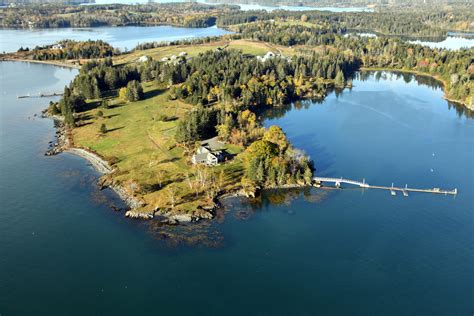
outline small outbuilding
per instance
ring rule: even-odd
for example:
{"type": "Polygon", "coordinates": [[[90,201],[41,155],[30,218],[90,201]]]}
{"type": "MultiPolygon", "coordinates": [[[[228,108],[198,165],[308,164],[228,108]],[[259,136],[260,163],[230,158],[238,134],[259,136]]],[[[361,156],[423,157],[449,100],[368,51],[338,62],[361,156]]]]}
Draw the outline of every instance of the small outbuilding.
{"type": "Polygon", "coordinates": [[[265,62],[267,60],[275,58],[277,55],[274,53],[270,51],[268,52],[263,56],[257,56],[257,60],[262,61],[260,62],[265,62]]]}

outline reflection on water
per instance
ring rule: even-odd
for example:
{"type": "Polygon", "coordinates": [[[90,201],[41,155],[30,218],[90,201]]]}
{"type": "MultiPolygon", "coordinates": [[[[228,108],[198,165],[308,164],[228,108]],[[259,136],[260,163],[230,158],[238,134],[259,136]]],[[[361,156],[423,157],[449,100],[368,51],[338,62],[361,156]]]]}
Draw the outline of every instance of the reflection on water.
{"type": "MultiPolygon", "coordinates": [[[[406,83],[416,82],[419,85],[428,87],[435,91],[444,87],[441,82],[429,76],[419,75],[411,73],[396,71],[391,71],[387,72],[381,71],[361,71],[355,73],[352,79],[361,81],[362,82],[374,80],[377,82],[381,81],[402,79],[406,83]]],[[[288,104],[278,107],[270,108],[261,113],[264,119],[275,119],[284,117],[286,113],[294,109],[297,110],[307,109],[311,107],[325,104],[325,99],[307,99],[293,102],[292,104],[288,104]]],[[[448,109],[454,109],[459,117],[474,118],[474,112],[462,105],[451,101],[447,101],[447,105],[448,109]]],[[[343,91],[336,89],[335,91],[332,91],[337,98],[343,91]]],[[[355,88],[355,86],[345,89],[344,91],[349,91],[355,88]]]]}

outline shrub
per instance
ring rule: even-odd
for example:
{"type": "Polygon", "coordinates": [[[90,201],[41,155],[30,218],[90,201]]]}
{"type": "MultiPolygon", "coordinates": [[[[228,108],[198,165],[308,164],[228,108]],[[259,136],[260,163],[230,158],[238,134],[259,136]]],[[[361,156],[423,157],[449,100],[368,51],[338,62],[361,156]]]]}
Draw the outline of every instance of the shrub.
{"type": "Polygon", "coordinates": [[[102,134],[106,134],[108,130],[107,129],[107,128],[105,124],[101,124],[100,129],[100,133],[102,134]]]}

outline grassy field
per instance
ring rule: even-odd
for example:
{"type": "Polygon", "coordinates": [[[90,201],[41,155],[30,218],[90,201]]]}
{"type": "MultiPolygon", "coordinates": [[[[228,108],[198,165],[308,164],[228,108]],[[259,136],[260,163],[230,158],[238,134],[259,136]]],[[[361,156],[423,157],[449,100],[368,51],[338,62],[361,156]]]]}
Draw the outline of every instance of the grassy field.
{"type": "MultiPolygon", "coordinates": [[[[110,109],[94,109],[81,113],[80,119],[83,126],[78,127],[73,130],[73,138],[76,146],[93,150],[101,156],[113,163],[116,170],[111,176],[123,186],[127,191],[144,200],[146,205],[142,211],[151,212],[156,208],[171,208],[172,202],[171,194],[175,197],[175,212],[193,212],[199,206],[209,205],[211,201],[206,198],[205,194],[206,188],[195,186],[191,188],[189,184],[194,182],[197,170],[189,161],[191,155],[182,148],[175,146],[174,135],[178,122],[192,107],[178,100],[168,100],[168,90],[156,83],[144,83],[145,99],[137,102],[126,103],[116,98],[109,99],[110,109]],[[165,122],[157,119],[164,114],[175,119],[165,122]],[[108,132],[104,134],[99,132],[101,124],[105,124],[108,132]],[[98,117],[98,111],[103,111],[103,117],[98,117]]],[[[208,167],[203,169],[209,176],[214,175],[217,179],[224,170],[224,176],[220,184],[224,190],[231,189],[238,186],[243,170],[241,160],[237,156],[234,160],[217,167],[208,167]]],[[[234,146],[229,146],[228,150],[236,154],[240,153],[241,148],[234,146]]]]}
{"type": "Polygon", "coordinates": [[[114,57],[114,63],[119,64],[123,64],[137,61],[142,56],[148,56],[156,60],[160,60],[164,57],[170,57],[173,55],[177,55],[182,52],[186,52],[191,57],[197,56],[198,54],[211,49],[221,48],[225,47],[242,50],[243,54],[258,55],[262,56],[269,51],[276,53],[282,53],[289,56],[295,53],[294,49],[277,45],[257,41],[245,40],[223,40],[220,41],[196,45],[185,45],[167,46],[144,50],[135,51],[129,54],[114,57]]]}

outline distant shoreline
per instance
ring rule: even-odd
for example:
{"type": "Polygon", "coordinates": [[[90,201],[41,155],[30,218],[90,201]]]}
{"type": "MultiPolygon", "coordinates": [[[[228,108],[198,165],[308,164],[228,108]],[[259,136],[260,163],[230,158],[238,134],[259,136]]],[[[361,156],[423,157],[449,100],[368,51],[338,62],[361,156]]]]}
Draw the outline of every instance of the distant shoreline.
{"type": "Polygon", "coordinates": [[[50,60],[46,61],[38,60],[25,59],[21,58],[2,57],[1,59],[0,57],[0,61],[24,62],[34,63],[51,65],[60,67],[64,67],[74,69],[80,69],[81,67],[77,65],[72,64],[59,61],[50,60]]]}

